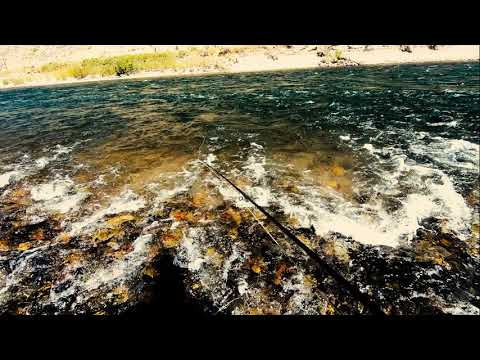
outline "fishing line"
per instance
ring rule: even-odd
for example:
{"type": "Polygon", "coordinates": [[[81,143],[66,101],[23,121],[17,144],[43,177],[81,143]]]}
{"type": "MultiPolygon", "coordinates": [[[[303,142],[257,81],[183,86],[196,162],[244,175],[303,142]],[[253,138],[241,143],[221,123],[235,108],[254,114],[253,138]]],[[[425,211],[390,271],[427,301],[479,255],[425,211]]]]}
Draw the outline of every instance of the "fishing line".
{"type": "Polygon", "coordinates": [[[312,259],[321,267],[325,269],[327,273],[337,281],[337,283],[341,285],[350,292],[350,294],[358,300],[375,315],[386,315],[379,305],[374,302],[367,294],[361,292],[356,286],[351,283],[344,277],[326,262],[314,251],[304,243],[287,228],[278,221],[263,208],[259,205],[247,194],[226,177],[206,162],[199,160],[202,164],[208,168],[213,174],[227,182],[229,184],[246,199],[251,203],[282,231],[289,238],[295,243],[312,259]]]}

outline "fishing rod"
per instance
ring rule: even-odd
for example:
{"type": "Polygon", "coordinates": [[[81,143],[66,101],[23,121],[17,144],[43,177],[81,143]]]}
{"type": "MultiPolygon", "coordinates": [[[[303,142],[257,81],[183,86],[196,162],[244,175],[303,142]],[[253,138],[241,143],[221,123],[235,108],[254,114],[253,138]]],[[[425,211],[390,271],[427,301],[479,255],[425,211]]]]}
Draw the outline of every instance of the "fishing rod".
{"type": "Polygon", "coordinates": [[[204,165],[215,175],[228,183],[246,199],[251,203],[272,222],[286,235],[295,243],[312,259],[321,267],[325,269],[328,274],[332,277],[340,284],[350,292],[350,294],[358,300],[375,315],[386,315],[379,305],[374,302],[367,294],[363,293],[354,285],[332,267],[325,261],[314,251],[309,247],[265,210],[264,208],[259,205],[247,194],[226,177],[206,162],[199,160],[204,165]]]}

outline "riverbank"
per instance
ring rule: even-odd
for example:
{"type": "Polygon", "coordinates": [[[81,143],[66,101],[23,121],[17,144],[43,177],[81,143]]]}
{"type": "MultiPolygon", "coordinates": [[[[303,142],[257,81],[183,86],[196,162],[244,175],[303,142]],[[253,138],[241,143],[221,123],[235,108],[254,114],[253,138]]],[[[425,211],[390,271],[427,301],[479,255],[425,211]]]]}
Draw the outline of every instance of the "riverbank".
{"type": "Polygon", "coordinates": [[[344,66],[419,63],[465,62],[479,61],[480,45],[455,45],[437,46],[435,50],[427,46],[409,46],[408,52],[396,45],[378,46],[353,45],[331,46],[323,45],[261,46],[194,46],[178,45],[158,46],[154,45],[136,46],[6,46],[0,47],[0,88],[9,88],[53,85],[107,80],[197,75],[271,71],[344,66]],[[168,65],[161,64],[157,70],[153,63],[148,70],[118,71],[112,70],[112,74],[89,73],[85,70],[79,75],[74,72],[63,71],[59,77],[60,69],[71,70],[72,66],[78,66],[86,61],[95,63],[116,58],[121,60],[155,56],[163,53],[173,60],[168,65]]]}

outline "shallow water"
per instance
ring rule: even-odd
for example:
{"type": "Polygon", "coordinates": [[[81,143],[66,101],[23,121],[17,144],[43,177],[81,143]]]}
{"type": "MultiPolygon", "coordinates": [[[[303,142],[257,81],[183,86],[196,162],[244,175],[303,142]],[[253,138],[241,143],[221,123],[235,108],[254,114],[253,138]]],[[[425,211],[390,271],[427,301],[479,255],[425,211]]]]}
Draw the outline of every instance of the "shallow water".
{"type": "Polygon", "coordinates": [[[152,284],[161,276],[155,264],[164,253],[170,254],[175,265],[185,273],[183,284],[190,296],[205,305],[207,311],[237,313],[355,313],[361,310],[324,275],[315,274],[312,264],[230,187],[211,174],[198,160],[206,161],[225,174],[292,229],[364,291],[369,292],[389,313],[419,313],[432,312],[479,313],[478,249],[480,81],[478,64],[446,64],[332,69],[164,79],[132,80],[0,91],[0,308],[4,312],[29,313],[119,313],[145,302],[152,284]]]}

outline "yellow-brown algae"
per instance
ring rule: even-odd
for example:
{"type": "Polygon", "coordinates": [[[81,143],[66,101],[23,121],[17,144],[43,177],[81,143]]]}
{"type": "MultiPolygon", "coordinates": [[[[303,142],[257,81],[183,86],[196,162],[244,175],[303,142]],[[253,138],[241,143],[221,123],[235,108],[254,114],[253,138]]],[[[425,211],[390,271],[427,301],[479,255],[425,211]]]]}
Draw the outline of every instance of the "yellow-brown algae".
{"type": "Polygon", "coordinates": [[[126,250],[121,248],[121,249],[118,250],[113,252],[111,255],[112,256],[117,259],[123,259],[126,255],[129,252],[126,250]]]}
{"type": "Polygon", "coordinates": [[[193,284],[192,283],[192,287],[191,285],[192,290],[196,290],[202,287],[201,283],[197,282],[193,284]]]}
{"type": "Polygon", "coordinates": [[[134,215],[129,214],[126,214],[117,216],[111,218],[106,221],[106,224],[112,227],[117,227],[122,225],[123,223],[133,221],[137,219],[134,215]]]}
{"type": "MultiPolygon", "coordinates": [[[[138,149],[117,149],[117,142],[110,142],[96,148],[92,148],[86,153],[77,154],[76,159],[81,162],[87,165],[87,168],[96,169],[96,173],[107,173],[114,163],[115,165],[123,170],[114,177],[114,186],[109,186],[109,191],[116,189],[117,191],[127,185],[135,192],[142,192],[147,185],[165,178],[165,174],[172,173],[176,173],[183,168],[192,160],[196,157],[193,154],[187,153],[170,148],[166,148],[163,152],[156,149],[144,149],[140,153],[138,149]],[[101,157],[97,156],[98,152],[105,155],[101,157]]],[[[124,141],[129,141],[128,136],[124,141]]],[[[92,181],[95,179],[91,178],[88,180],[92,181]]]]}
{"type": "Polygon", "coordinates": [[[192,197],[192,203],[194,207],[198,208],[203,207],[206,203],[207,198],[207,194],[204,192],[196,192],[192,197]]]}
{"type": "Polygon", "coordinates": [[[18,245],[18,250],[23,251],[29,250],[33,246],[31,242],[24,242],[19,244],[18,245]]]}
{"type": "Polygon", "coordinates": [[[332,304],[329,303],[326,308],[325,314],[328,315],[334,315],[335,313],[335,309],[332,304]]]}
{"type": "Polygon", "coordinates": [[[307,274],[308,275],[304,275],[303,280],[304,285],[309,288],[311,289],[315,287],[317,285],[317,281],[315,277],[313,275],[307,274]]]}
{"type": "Polygon", "coordinates": [[[44,240],[45,237],[43,229],[40,228],[36,230],[30,235],[30,239],[36,241],[40,241],[44,240]]]}
{"type": "Polygon", "coordinates": [[[343,262],[349,262],[350,260],[348,249],[344,244],[336,240],[330,240],[323,246],[323,250],[326,256],[333,256],[337,258],[343,262]]]}
{"type": "Polygon", "coordinates": [[[416,260],[422,262],[430,262],[434,264],[439,265],[450,270],[451,266],[446,260],[446,258],[451,255],[449,251],[442,247],[432,245],[431,241],[425,240],[421,240],[417,245],[418,255],[416,256],[416,260]]]}
{"type": "Polygon", "coordinates": [[[68,243],[71,239],[70,235],[66,234],[68,233],[63,232],[58,235],[58,240],[64,243],[68,243]]]}
{"type": "Polygon", "coordinates": [[[144,268],[143,273],[143,274],[151,278],[156,278],[158,275],[158,273],[155,268],[151,265],[148,265],[144,268]]]}
{"type": "Polygon", "coordinates": [[[240,212],[233,209],[234,208],[229,208],[225,213],[228,217],[229,218],[238,226],[241,224],[242,220],[240,212]]]}
{"type": "Polygon", "coordinates": [[[224,258],[224,256],[218,252],[215,248],[211,247],[209,248],[208,248],[206,252],[206,256],[209,262],[215,266],[215,267],[219,268],[222,266],[224,258]]]}
{"type": "Polygon", "coordinates": [[[164,247],[168,249],[169,248],[173,248],[179,245],[181,241],[183,238],[183,231],[179,228],[177,228],[173,230],[169,230],[164,234],[162,235],[161,240],[164,247]]]}
{"type": "Polygon", "coordinates": [[[161,250],[161,245],[158,243],[153,243],[148,250],[148,254],[147,259],[152,259],[156,257],[159,253],[161,250]]]}
{"type": "Polygon", "coordinates": [[[122,237],[125,233],[120,229],[116,228],[112,229],[107,228],[105,229],[98,229],[94,235],[93,240],[96,242],[104,242],[114,237],[122,237]]]}
{"type": "Polygon", "coordinates": [[[114,304],[122,304],[128,301],[129,299],[129,291],[128,287],[124,286],[118,286],[111,292],[115,295],[114,304]]]}
{"type": "Polygon", "coordinates": [[[18,307],[16,310],[16,314],[19,315],[29,315],[27,308],[23,307],[22,309],[22,307],[18,307]]]}
{"type": "Polygon", "coordinates": [[[338,165],[334,165],[331,170],[333,175],[336,176],[344,176],[345,172],[345,169],[342,167],[338,165]]]}
{"type": "Polygon", "coordinates": [[[17,206],[26,206],[31,204],[32,202],[30,192],[31,191],[24,188],[16,188],[18,189],[13,189],[8,195],[8,197],[9,201],[13,203],[17,206]]]}
{"type": "Polygon", "coordinates": [[[197,208],[201,208],[214,209],[222,205],[223,203],[223,197],[214,189],[204,189],[199,186],[193,186],[191,191],[192,197],[192,203],[193,207],[197,208]]]}
{"type": "Polygon", "coordinates": [[[246,188],[247,187],[252,185],[252,182],[247,178],[243,176],[241,176],[239,177],[234,179],[233,181],[236,186],[242,189],[246,188]]]}
{"type": "Polygon", "coordinates": [[[234,240],[238,238],[238,228],[236,227],[234,227],[230,229],[228,233],[229,237],[234,240]]]}
{"type": "Polygon", "coordinates": [[[0,252],[9,251],[10,249],[10,248],[7,241],[5,240],[0,240],[0,252]]]}
{"type": "Polygon", "coordinates": [[[273,283],[276,285],[280,285],[284,274],[287,272],[288,268],[288,266],[284,263],[280,263],[277,267],[276,271],[275,272],[273,283]]]}
{"type": "Polygon", "coordinates": [[[177,209],[171,211],[169,217],[177,221],[182,221],[193,222],[196,220],[196,216],[190,211],[186,211],[177,209]]]}
{"type": "Polygon", "coordinates": [[[65,262],[72,265],[78,264],[82,262],[83,258],[82,254],[79,252],[74,252],[76,251],[72,252],[65,257],[65,262]]]}
{"type": "Polygon", "coordinates": [[[306,245],[311,248],[312,248],[312,244],[313,245],[310,239],[305,236],[306,235],[301,234],[296,237],[300,240],[306,245]]]}
{"type": "Polygon", "coordinates": [[[314,153],[300,152],[292,152],[290,153],[277,153],[273,155],[273,160],[276,162],[290,165],[295,171],[302,172],[306,170],[311,169],[314,164],[316,160],[316,156],[314,153]]]}
{"type": "Polygon", "coordinates": [[[289,225],[293,226],[294,227],[298,227],[300,224],[299,220],[296,218],[292,216],[289,216],[287,221],[289,225]]]}
{"type": "Polygon", "coordinates": [[[253,258],[249,260],[249,267],[254,273],[259,274],[265,270],[266,268],[266,264],[261,257],[253,257],[253,258]]]}

